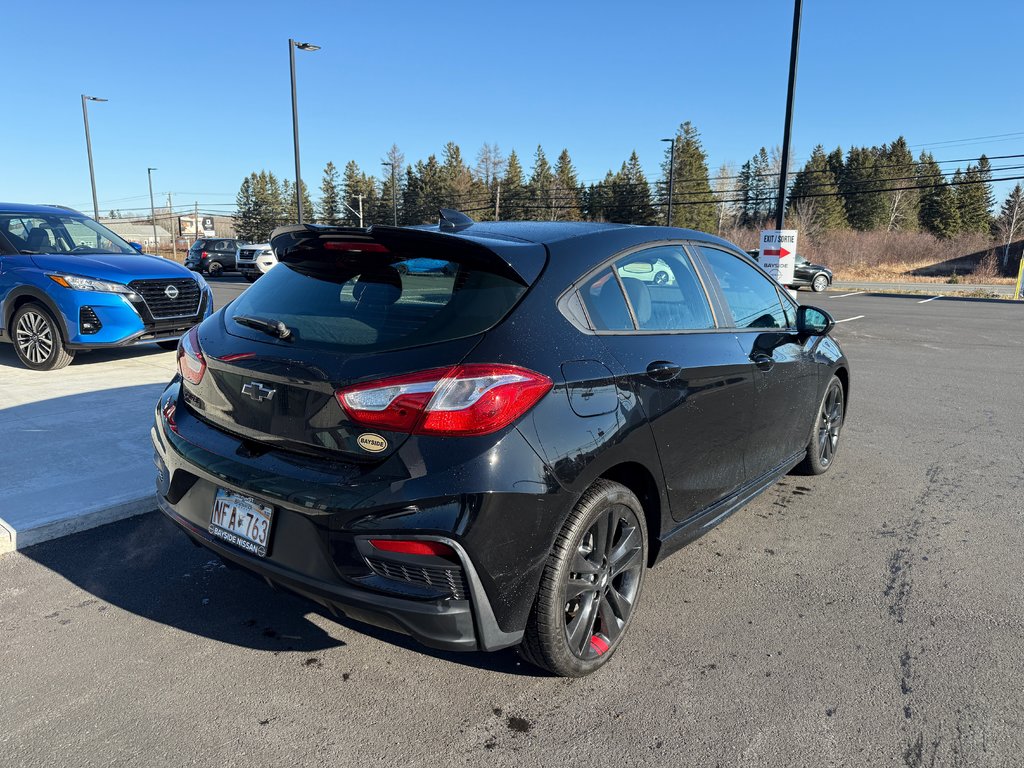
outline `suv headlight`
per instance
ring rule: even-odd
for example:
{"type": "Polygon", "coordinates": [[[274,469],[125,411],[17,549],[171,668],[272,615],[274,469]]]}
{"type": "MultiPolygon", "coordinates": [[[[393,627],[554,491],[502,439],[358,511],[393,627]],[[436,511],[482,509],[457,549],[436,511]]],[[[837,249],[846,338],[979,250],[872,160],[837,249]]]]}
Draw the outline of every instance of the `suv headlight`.
{"type": "Polygon", "coordinates": [[[114,293],[123,295],[130,301],[141,301],[141,296],[126,285],[87,277],[68,274],[48,274],[49,278],[59,285],[74,290],[114,293]]]}

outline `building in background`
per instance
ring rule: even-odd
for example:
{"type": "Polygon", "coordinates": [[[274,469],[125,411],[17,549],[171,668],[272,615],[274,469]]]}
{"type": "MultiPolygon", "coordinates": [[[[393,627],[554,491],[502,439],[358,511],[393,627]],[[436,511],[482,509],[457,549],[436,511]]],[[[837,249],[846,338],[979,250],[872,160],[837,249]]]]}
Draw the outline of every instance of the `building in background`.
{"type": "Polygon", "coordinates": [[[127,241],[140,243],[144,249],[171,248],[171,233],[166,229],[158,224],[156,228],[156,242],[154,242],[154,229],[148,218],[143,220],[101,219],[100,223],[127,241]]]}

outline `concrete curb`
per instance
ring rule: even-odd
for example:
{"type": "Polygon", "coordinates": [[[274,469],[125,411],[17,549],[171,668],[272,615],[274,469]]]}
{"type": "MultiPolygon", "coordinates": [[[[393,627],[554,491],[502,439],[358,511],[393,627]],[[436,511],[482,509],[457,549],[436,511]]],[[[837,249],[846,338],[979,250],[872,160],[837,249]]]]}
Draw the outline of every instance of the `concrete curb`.
{"type": "Polygon", "coordinates": [[[0,517],[0,555],[19,550],[41,543],[155,510],[157,506],[155,495],[151,494],[85,510],[76,510],[33,521],[31,527],[16,530],[0,517]]]}

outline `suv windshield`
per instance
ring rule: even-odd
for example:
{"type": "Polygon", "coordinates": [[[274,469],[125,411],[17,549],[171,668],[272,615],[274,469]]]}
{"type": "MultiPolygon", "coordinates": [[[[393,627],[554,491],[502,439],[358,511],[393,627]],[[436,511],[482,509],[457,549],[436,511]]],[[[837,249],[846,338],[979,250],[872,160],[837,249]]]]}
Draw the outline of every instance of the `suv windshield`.
{"type": "Polygon", "coordinates": [[[361,353],[391,350],[452,340],[481,333],[496,324],[520,298],[527,288],[509,279],[481,269],[435,259],[411,258],[393,265],[376,263],[370,258],[361,264],[350,263],[344,270],[308,272],[286,264],[271,270],[233,302],[228,309],[230,333],[262,340],[278,339],[278,343],[361,353]]]}
{"type": "Polygon", "coordinates": [[[0,232],[18,252],[26,254],[61,253],[80,254],[136,254],[135,250],[122,238],[88,217],[73,213],[61,214],[2,212],[0,216],[0,232]]]}

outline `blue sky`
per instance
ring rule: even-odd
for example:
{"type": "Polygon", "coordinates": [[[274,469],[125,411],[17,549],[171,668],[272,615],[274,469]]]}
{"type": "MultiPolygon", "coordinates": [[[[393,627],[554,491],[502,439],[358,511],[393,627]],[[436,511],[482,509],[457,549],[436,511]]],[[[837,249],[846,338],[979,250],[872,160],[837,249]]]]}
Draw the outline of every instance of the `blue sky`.
{"type": "MultiPolygon", "coordinates": [[[[287,38],[321,44],[319,53],[297,52],[303,177],[315,193],[324,163],[356,160],[364,171],[381,175],[380,161],[393,142],[414,162],[454,140],[471,163],[484,141],[517,151],[527,171],[538,143],[552,160],[568,146],[581,180],[597,180],[636,150],[650,178],[656,178],[665,138],[685,119],[697,124],[713,171],[725,160],[740,164],[764,145],[781,144],[793,0],[633,3],[587,2],[274,2],[85,3],[49,2],[43,27],[38,6],[17,2],[4,9],[4,54],[18,87],[10,79],[0,137],[5,151],[0,173],[0,201],[61,202],[90,211],[91,199],[80,102],[82,92],[110,99],[89,109],[101,211],[148,207],[147,167],[152,166],[158,203],[173,192],[175,204],[228,210],[243,176],[262,168],[293,177],[287,38]]],[[[1002,1],[805,0],[793,143],[798,162],[819,142],[827,147],[883,143],[903,133],[914,150],[930,149],[939,160],[1024,153],[1024,101],[1018,96],[1024,4],[1002,1]]]]}

